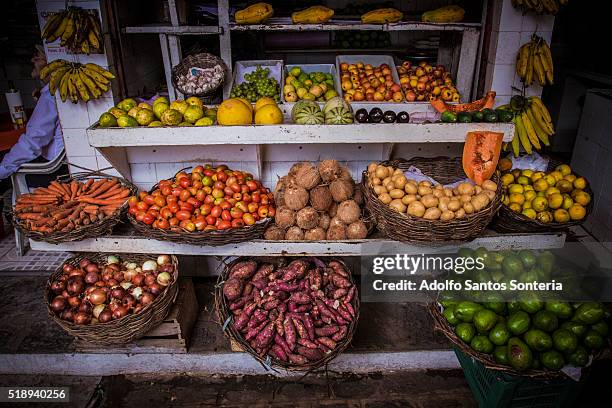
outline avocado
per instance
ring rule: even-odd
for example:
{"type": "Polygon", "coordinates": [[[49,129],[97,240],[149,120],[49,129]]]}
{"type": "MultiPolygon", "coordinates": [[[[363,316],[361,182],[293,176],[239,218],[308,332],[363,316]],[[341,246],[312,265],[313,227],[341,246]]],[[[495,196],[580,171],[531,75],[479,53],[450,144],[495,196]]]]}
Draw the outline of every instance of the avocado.
{"type": "Polygon", "coordinates": [[[592,325],[598,323],[603,317],[605,312],[603,307],[600,303],[596,302],[585,302],[579,306],[574,315],[573,320],[586,325],[592,325]]]}
{"type": "Polygon", "coordinates": [[[484,117],[484,121],[488,123],[493,123],[498,122],[498,116],[496,112],[490,109],[486,110],[487,109],[483,110],[484,117]]]}
{"type": "Polygon", "coordinates": [[[569,353],[573,352],[577,348],[578,344],[578,338],[575,334],[568,330],[564,329],[558,329],[552,333],[552,337],[554,348],[559,351],[569,353]]]}
{"type": "Polygon", "coordinates": [[[455,306],[449,306],[451,307],[446,307],[443,312],[443,316],[446,318],[447,322],[453,326],[457,325],[460,321],[459,320],[454,314],[454,312],[455,306]]]}
{"type": "Polygon", "coordinates": [[[467,258],[475,258],[474,254],[474,250],[471,249],[471,248],[461,247],[457,252],[458,257],[467,258]]]}
{"type": "Polygon", "coordinates": [[[512,314],[520,310],[520,306],[519,302],[513,301],[511,303],[510,301],[507,305],[508,314],[512,314]]]}
{"type": "Polygon", "coordinates": [[[530,319],[529,315],[525,312],[521,310],[514,313],[509,316],[507,322],[508,329],[515,335],[520,335],[524,333],[529,329],[530,323],[530,319]]]}
{"type": "Polygon", "coordinates": [[[579,338],[582,338],[586,333],[588,329],[588,327],[577,322],[571,321],[567,321],[562,324],[561,324],[560,328],[565,329],[571,332],[579,338]]]}
{"type": "Polygon", "coordinates": [[[508,110],[502,109],[496,109],[496,112],[498,116],[498,120],[501,122],[510,122],[513,120],[514,116],[512,112],[508,110]]]}
{"type": "Polygon", "coordinates": [[[555,314],[559,318],[565,319],[570,318],[574,314],[574,310],[572,309],[571,305],[565,302],[557,301],[547,301],[545,304],[545,309],[555,314]]]}
{"type": "Polygon", "coordinates": [[[536,298],[534,294],[530,293],[530,299],[523,300],[519,302],[520,308],[524,311],[530,314],[534,314],[539,311],[544,307],[544,303],[540,300],[536,298]]]}
{"type": "Polygon", "coordinates": [[[471,323],[467,323],[459,323],[455,328],[455,332],[460,339],[465,342],[469,344],[475,335],[476,331],[475,327],[471,323]]]}
{"type": "Polygon", "coordinates": [[[557,316],[553,313],[549,311],[545,310],[539,310],[533,318],[533,326],[546,332],[551,332],[558,328],[558,320],[557,316]]]}
{"type": "Polygon", "coordinates": [[[516,255],[512,254],[505,257],[502,262],[502,269],[507,277],[517,277],[521,275],[524,271],[523,264],[520,258],[516,255]]]}
{"type": "Polygon", "coordinates": [[[551,336],[545,332],[539,329],[531,329],[524,334],[525,341],[531,349],[541,352],[546,351],[552,348],[553,342],[551,336]]]}
{"type": "Polygon", "coordinates": [[[559,352],[555,350],[550,350],[543,353],[540,357],[543,366],[548,369],[553,370],[560,370],[565,365],[565,361],[563,355],[559,352]]]}
{"type": "Polygon", "coordinates": [[[592,329],[597,332],[603,337],[604,337],[608,336],[609,332],[609,328],[606,322],[602,321],[591,326],[591,330],[592,329]]]}
{"type": "Polygon", "coordinates": [[[502,301],[489,301],[491,302],[486,302],[482,305],[486,308],[500,315],[502,315],[506,314],[506,303],[502,301]]]}
{"type": "Polygon", "coordinates": [[[484,115],[482,111],[476,111],[472,113],[472,120],[475,122],[483,122],[484,120],[484,115]]]}
{"type": "Polygon", "coordinates": [[[537,257],[537,261],[538,263],[542,268],[545,274],[547,275],[551,273],[553,268],[555,264],[555,256],[549,251],[542,251],[537,257]]]}
{"type": "Polygon", "coordinates": [[[525,269],[529,269],[536,265],[537,259],[535,255],[532,250],[521,250],[518,254],[518,255],[522,262],[525,268],[525,269]]]}
{"type": "Polygon", "coordinates": [[[497,346],[494,348],[493,355],[494,358],[497,363],[505,365],[509,365],[509,362],[507,350],[507,346],[503,345],[501,346],[497,346]]]}
{"type": "Polygon", "coordinates": [[[492,352],[494,347],[490,340],[486,336],[482,335],[474,336],[470,343],[470,345],[474,350],[479,352],[488,354],[492,352]]]}
{"type": "Polygon", "coordinates": [[[505,323],[499,322],[492,328],[488,335],[489,339],[494,345],[499,346],[505,345],[508,341],[511,335],[505,323]]]}
{"type": "Polygon", "coordinates": [[[488,309],[481,309],[476,311],[473,317],[473,322],[475,327],[479,333],[485,333],[492,329],[495,325],[497,321],[497,317],[498,317],[496,313],[488,309]]]}
{"type": "Polygon", "coordinates": [[[604,339],[602,335],[596,331],[591,329],[587,331],[584,337],[583,342],[586,347],[596,350],[601,349],[604,345],[604,339]]]}
{"type": "Polygon", "coordinates": [[[455,316],[460,320],[464,322],[472,322],[475,312],[483,308],[481,305],[470,301],[463,301],[456,305],[454,312],[455,316]]]}
{"type": "Polygon", "coordinates": [[[457,121],[457,116],[454,112],[450,111],[446,111],[441,114],[441,118],[442,122],[447,123],[456,123],[457,121]]]}
{"type": "Polygon", "coordinates": [[[532,350],[518,337],[513,337],[508,340],[507,350],[509,363],[512,367],[518,370],[525,370],[531,367],[533,358],[532,350]]]}
{"type": "Polygon", "coordinates": [[[472,115],[468,112],[459,112],[457,115],[457,122],[464,123],[471,123],[472,121],[472,115]]]}
{"type": "Polygon", "coordinates": [[[582,346],[578,346],[574,352],[570,353],[567,357],[569,363],[577,367],[583,367],[587,365],[589,361],[589,354],[587,350],[582,346]]]}

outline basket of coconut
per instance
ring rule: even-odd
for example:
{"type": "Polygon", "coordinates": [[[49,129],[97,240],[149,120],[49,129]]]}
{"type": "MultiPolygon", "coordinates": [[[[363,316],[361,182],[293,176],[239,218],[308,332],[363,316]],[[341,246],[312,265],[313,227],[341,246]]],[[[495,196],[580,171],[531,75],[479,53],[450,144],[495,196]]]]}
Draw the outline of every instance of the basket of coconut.
{"type": "Polygon", "coordinates": [[[428,243],[447,241],[463,241],[472,239],[482,233],[499,209],[501,204],[501,187],[499,177],[494,173],[491,179],[485,180],[479,185],[467,179],[462,167],[461,158],[435,157],[437,158],[415,158],[408,160],[400,159],[378,163],[371,163],[362,175],[362,184],[366,206],[376,221],[378,229],[391,239],[406,242],[428,243]]]}
{"type": "Polygon", "coordinates": [[[363,205],[363,196],[360,185],[356,184],[347,168],[341,165],[335,160],[328,159],[315,164],[308,162],[300,162],[293,165],[287,175],[280,178],[274,191],[274,200],[277,205],[274,225],[267,228],[264,237],[269,240],[313,241],[336,240],[356,240],[365,239],[373,227],[372,221],[363,205]]]}

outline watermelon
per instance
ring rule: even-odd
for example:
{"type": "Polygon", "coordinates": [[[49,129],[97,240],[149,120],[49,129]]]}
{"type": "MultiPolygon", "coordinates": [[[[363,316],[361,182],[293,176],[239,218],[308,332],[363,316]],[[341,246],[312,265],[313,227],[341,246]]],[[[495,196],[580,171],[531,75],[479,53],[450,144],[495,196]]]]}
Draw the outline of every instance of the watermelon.
{"type": "Polygon", "coordinates": [[[349,124],[353,123],[353,114],[351,110],[344,107],[336,107],[329,110],[325,113],[325,124],[334,125],[342,125],[349,124]]]}
{"type": "Polygon", "coordinates": [[[323,113],[326,113],[332,109],[342,107],[349,110],[352,110],[350,106],[345,100],[338,96],[332,98],[326,102],[323,108],[323,113]]]}
{"type": "Polygon", "coordinates": [[[325,123],[325,117],[318,104],[315,102],[307,100],[301,100],[296,102],[292,110],[291,116],[294,123],[302,125],[320,125],[325,123]]]}

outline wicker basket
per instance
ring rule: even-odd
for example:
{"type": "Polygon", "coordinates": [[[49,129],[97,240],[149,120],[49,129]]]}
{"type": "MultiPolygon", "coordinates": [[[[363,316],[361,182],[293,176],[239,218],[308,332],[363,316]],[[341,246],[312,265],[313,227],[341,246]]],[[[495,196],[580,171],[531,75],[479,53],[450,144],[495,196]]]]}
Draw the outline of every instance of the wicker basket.
{"type": "Polygon", "coordinates": [[[200,96],[205,96],[213,93],[226,82],[227,72],[227,67],[221,58],[208,53],[200,53],[187,56],[177,65],[172,68],[171,73],[171,77],[173,86],[185,95],[200,96]],[[192,67],[205,68],[212,68],[219,65],[223,71],[223,75],[216,83],[212,83],[211,87],[208,91],[196,94],[186,91],[185,89],[178,85],[178,77],[182,75],[187,75],[189,71],[192,67]]]}
{"type": "MultiPolygon", "coordinates": [[[[110,234],[115,225],[119,223],[121,219],[128,209],[127,198],[126,203],[122,206],[113,214],[100,221],[86,225],[68,232],[59,232],[45,233],[29,230],[13,211],[11,219],[14,226],[22,232],[26,237],[36,241],[42,241],[55,244],[66,242],[78,241],[110,234]]],[[[66,183],[74,180],[81,181],[93,178],[93,179],[114,178],[118,179],[122,186],[129,189],[132,195],[136,194],[138,190],[136,186],[124,178],[112,176],[101,172],[94,171],[88,172],[73,173],[72,176],[66,176],[58,177],[58,181],[66,183]]]]}
{"type": "MultiPolygon", "coordinates": [[[[469,240],[479,236],[491,221],[501,204],[501,182],[498,176],[494,175],[492,179],[498,186],[497,193],[493,201],[484,209],[476,213],[468,215],[461,219],[455,219],[447,221],[435,220],[428,220],[399,213],[380,201],[374,191],[367,183],[367,170],[363,170],[362,179],[362,185],[367,208],[376,220],[378,229],[388,237],[401,242],[426,243],[469,240]]],[[[426,175],[445,185],[466,178],[460,158],[438,157],[434,158],[414,158],[410,160],[400,159],[382,162],[381,164],[407,170],[410,166],[414,166],[422,171],[426,175]]]]}
{"type": "MultiPolygon", "coordinates": [[[[573,226],[579,225],[583,223],[591,212],[593,207],[593,201],[592,199],[586,207],[586,215],[582,220],[576,221],[571,221],[563,223],[543,223],[537,220],[532,219],[520,213],[515,212],[502,203],[501,207],[492,224],[492,227],[495,231],[505,233],[527,233],[557,231],[563,231],[573,226]]],[[[548,165],[548,171],[553,169],[558,165],[562,163],[551,158],[548,165]]],[[[585,191],[593,198],[593,192],[588,183],[585,191]]],[[[579,177],[580,175],[574,173],[579,177]]]]}
{"type": "MultiPolygon", "coordinates": [[[[260,356],[243,337],[243,335],[230,323],[232,315],[226,302],[223,292],[223,284],[227,278],[230,270],[235,263],[245,260],[246,258],[238,258],[233,261],[225,265],[224,269],[219,275],[217,283],[215,287],[215,305],[217,316],[226,336],[232,341],[239,345],[242,350],[248,353],[266,368],[277,367],[290,371],[305,371],[309,372],[325,366],[345,350],[351,342],[357,327],[357,323],[359,319],[360,302],[358,293],[356,292],[351,302],[355,312],[355,316],[349,325],[347,334],[344,339],[338,342],[336,348],[327,354],[320,360],[303,365],[297,365],[274,358],[268,355],[267,358],[260,356]]],[[[284,261],[291,262],[291,259],[272,257],[267,258],[259,258],[258,261],[279,265],[284,261]]],[[[354,286],[354,281],[350,270],[343,261],[337,259],[333,259],[343,264],[348,274],[348,278],[354,286]]]]}
{"type": "MultiPolygon", "coordinates": [[[[173,280],[163,293],[156,298],[152,303],[146,306],[137,314],[131,314],[119,319],[93,325],[79,325],[60,319],[49,307],[49,301],[55,296],[50,289],[51,283],[64,272],[61,266],[49,277],[45,290],[44,300],[47,306],[49,316],[53,320],[67,332],[73,336],[93,344],[106,345],[126,344],[141,337],[164,320],[169,312],[178,294],[178,259],[174,256],[170,256],[174,267],[173,280]]],[[[98,253],[90,254],[84,253],[69,259],[65,262],[77,267],[81,259],[86,258],[98,262],[103,261],[107,255],[98,253]]],[[[137,254],[130,254],[123,257],[134,262],[142,262],[156,257],[151,255],[137,254]]]]}

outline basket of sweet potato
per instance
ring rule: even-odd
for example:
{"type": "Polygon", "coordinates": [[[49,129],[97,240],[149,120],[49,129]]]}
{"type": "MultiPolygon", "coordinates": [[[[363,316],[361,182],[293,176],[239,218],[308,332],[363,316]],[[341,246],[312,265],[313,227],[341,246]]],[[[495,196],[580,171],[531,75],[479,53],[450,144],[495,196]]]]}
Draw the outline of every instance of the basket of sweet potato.
{"type": "Polygon", "coordinates": [[[53,243],[76,241],[108,234],[128,209],[127,201],[129,197],[137,192],[137,188],[130,182],[120,177],[113,177],[100,172],[80,172],[68,177],[61,177],[51,183],[46,187],[39,187],[29,193],[18,196],[13,207],[12,222],[25,236],[34,240],[43,241],[53,243]]]}
{"type": "Polygon", "coordinates": [[[226,265],[219,278],[215,294],[215,304],[219,320],[226,335],[244,351],[249,353],[267,368],[277,367],[295,371],[310,371],[326,365],[348,347],[355,332],[359,315],[359,296],[350,271],[341,260],[323,260],[316,258],[250,258],[242,257],[226,265]]]}

